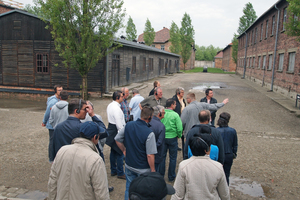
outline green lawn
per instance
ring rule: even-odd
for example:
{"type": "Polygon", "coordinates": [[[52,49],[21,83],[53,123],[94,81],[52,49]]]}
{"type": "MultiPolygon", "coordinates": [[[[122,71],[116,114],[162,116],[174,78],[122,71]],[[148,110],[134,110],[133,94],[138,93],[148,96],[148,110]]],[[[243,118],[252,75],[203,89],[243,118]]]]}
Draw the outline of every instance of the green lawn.
{"type": "MultiPolygon", "coordinates": [[[[207,71],[209,73],[218,73],[231,74],[235,74],[235,72],[225,72],[221,69],[217,68],[208,68],[207,71]]],[[[203,72],[203,67],[194,67],[196,68],[189,70],[187,70],[183,71],[185,70],[180,70],[181,72],[188,73],[192,73],[203,72]]]]}

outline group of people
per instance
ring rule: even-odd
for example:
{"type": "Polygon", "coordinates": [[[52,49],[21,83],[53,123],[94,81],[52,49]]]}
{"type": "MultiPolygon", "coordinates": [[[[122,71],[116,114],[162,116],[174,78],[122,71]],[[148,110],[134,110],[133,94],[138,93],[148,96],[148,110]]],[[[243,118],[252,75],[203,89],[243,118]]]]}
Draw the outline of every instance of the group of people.
{"type": "Polygon", "coordinates": [[[132,90],[133,98],[128,102],[129,88],[123,88],[119,91],[113,92],[112,101],[107,107],[108,128],[103,124],[101,116],[94,114],[93,103],[79,99],[72,99],[68,101],[67,94],[60,85],[54,87],[55,95],[48,98],[47,107],[42,125],[49,129],[49,160],[52,164],[48,185],[49,199],[82,199],[100,199],[109,199],[109,192],[114,189],[108,185],[103,153],[103,146],[105,142],[110,148],[110,164],[111,176],[126,180],[125,199],[162,199],[168,194],[172,195],[171,199],[213,199],[217,198],[226,199],[230,198],[228,185],[231,166],[237,154],[237,136],[236,131],[228,126],[230,114],[225,112],[221,113],[217,122],[218,128],[214,127],[216,111],[228,103],[228,98],[219,103],[213,97],[213,92],[210,88],[206,90],[206,97],[197,102],[194,93],[188,93],[184,100],[184,88],[180,87],[176,89],[174,97],[168,98],[163,97],[163,92],[159,82],[155,81],[154,86],[147,98],[142,97],[137,89],[132,90]],[[175,171],[177,162],[178,142],[179,137],[183,144],[183,160],[179,165],[177,176],[175,171]],[[175,181],[174,188],[164,182],[165,164],[168,151],[169,155],[168,179],[170,183],[175,181]],[[145,186],[152,187],[146,189],[145,186]]]}

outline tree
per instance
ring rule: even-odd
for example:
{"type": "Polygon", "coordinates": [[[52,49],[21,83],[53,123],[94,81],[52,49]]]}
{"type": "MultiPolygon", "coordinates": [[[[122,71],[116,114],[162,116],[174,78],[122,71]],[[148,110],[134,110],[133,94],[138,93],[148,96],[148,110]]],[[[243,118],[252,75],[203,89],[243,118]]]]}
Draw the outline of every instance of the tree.
{"type": "MultiPolygon", "coordinates": [[[[243,16],[239,18],[239,26],[237,31],[239,35],[243,34],[249,27],[249,26],[253,24],[257,18],[257,16],[252,4],[249,2],[248,2],[243,9],[244,16],[243,14],[243,16]]],[[[238,38],[237,40],[238,35],[235,32],[232,41],[232,57],[235,63],[237,64],[238,43],[238,38]]]]}
{"type": "Polygon", "coordinates": [[[238,35],[234,33],[234,36],[232,40],[232,56],[233,60],[235,63],[236,64],[237,64],[237,60],[238,46],[238,38],[237,40],[238,35]]]}
{"type": "Polygon", "coordinates": [[[126,32],[126,39],[130,41],[132,41],[136,39],[137,37],[137,32],[135,24],[134,24],[132,19],[130,15],[127,23],[126,32]]]}
{"type": "Polygon", "coordinates": [[[195,60],[206,61],[213,61],[215,56],[216,56],[217,52],[221,50],[221,48],[217,47],[213,47],[215,46],[211,45],[207,47],[203,46],[199,47],[200,46],[196,45],[195,44],[196,50],[195,60]]]}
{"type": "Polygon", "coordinates": [[[151,23],[147,17],[147,20],[145,24],[144,35],[143,37],[146,45],[150,46],[154,41],[155,37],[155,32],[153,27],[152,29],[151,23]]]}
{"type": "Polygon", "coordinates": [[[245,32],[250,25],[257,19],[257,16],[252,4],[249,2],[248,2],[243,9],[244,16],[243,14],[243,16],[239,18],[239,26],[237,31],[239,35],[240,35],[245,32]]]}
{"type": "Polygon", "coordinates": [[[122,21],[125,15],[123,8],[123,0],[51,0],[39,0],[38,3],[41,7],[42,12],[46,15],[43,19],[47,24],[46,28],[50,30],[55,44],[55,48],[59,55],[64,58],[63,64],[68,68],[73,68],[78,71],[82,78],[82,98],[87,99],[87,75],[90,69],[94,67],[99,60],[119,46],[120,45],[113,45],[113,36],[122,26],[122,21]]]}
{"type": "Polygon", "coordinates": [[[194,43],[194,31],[191,20],[190,16],[186,13],[185,13],[182,19],[181,24],[180,32],[181,50],[181,54],[184,66],[184,70],[185,70],[185,66],[191,55],[194,43]]]}
{"type": "Polygon", "coordinates": [[[42,10],[41,12],[41,8],[38,4],[37,0],[33,0],[34,6],[29,5],[31,4],[26,4],[24,8],[24,10],[32,14],[36,15],[40,17],[43,17],[44,16],[42,10]]]}
{"type": "Polygon", "coordinates": [[[181,50],[180,37],[180,32],[178,27],[174,21],[173,20],[171,25],[170,32],[170,37],[169,41],[171,42],[170,50],[171,52],[176,54],[180,54],[181,50]]]}
{"type": "Polygon", "coordinates": [[[300,15],[300,1],[298,0],[286,0],[289,2],[289,6],[287,7],[288,15],[289,16],[288,20],[285,24],[286,30],[287,30],[287,34],[291,36],[297,36],[298,41],[300,41],[300,23],[299,19],[300,15]]]}

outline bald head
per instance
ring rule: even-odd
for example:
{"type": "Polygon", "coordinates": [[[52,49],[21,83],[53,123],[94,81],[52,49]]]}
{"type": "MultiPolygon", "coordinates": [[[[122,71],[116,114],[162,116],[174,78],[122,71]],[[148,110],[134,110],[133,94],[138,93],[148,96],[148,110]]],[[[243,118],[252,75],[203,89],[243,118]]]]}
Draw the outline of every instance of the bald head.
{"type": "Polygon", "coordinates": [[[127,87],[123,87],[122,90],[124,100],[125,99],[127,99],[129,95],[129,89],[127,87]]]}
{"type": "Polygon", "coordinates": [[[187,95],[186,99],[187,99],[188,104],[189,104],[197,99],[195,99],[195,94],[191,92],[190,91],[187,95]]]}

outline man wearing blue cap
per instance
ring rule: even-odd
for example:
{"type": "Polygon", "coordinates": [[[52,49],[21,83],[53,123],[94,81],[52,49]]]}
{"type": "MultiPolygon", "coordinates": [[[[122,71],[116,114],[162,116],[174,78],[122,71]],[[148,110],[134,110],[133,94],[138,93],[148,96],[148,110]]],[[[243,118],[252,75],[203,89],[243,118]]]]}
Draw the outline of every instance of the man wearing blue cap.
{"type": "Polygon", "coordinates": [[[99,142],[100,135],[106,132],[106,130],[95,123],[96,122],[89,121],[84,123],[80,127],[80,137],[73,140],[71,145],[66,145],[60,148],[52,165],[48,183],[48,192],[50,200],[55,199],[93,199],[110,200],[109,196],[107,176],[105,165],[95,145],[99,142]]]}

